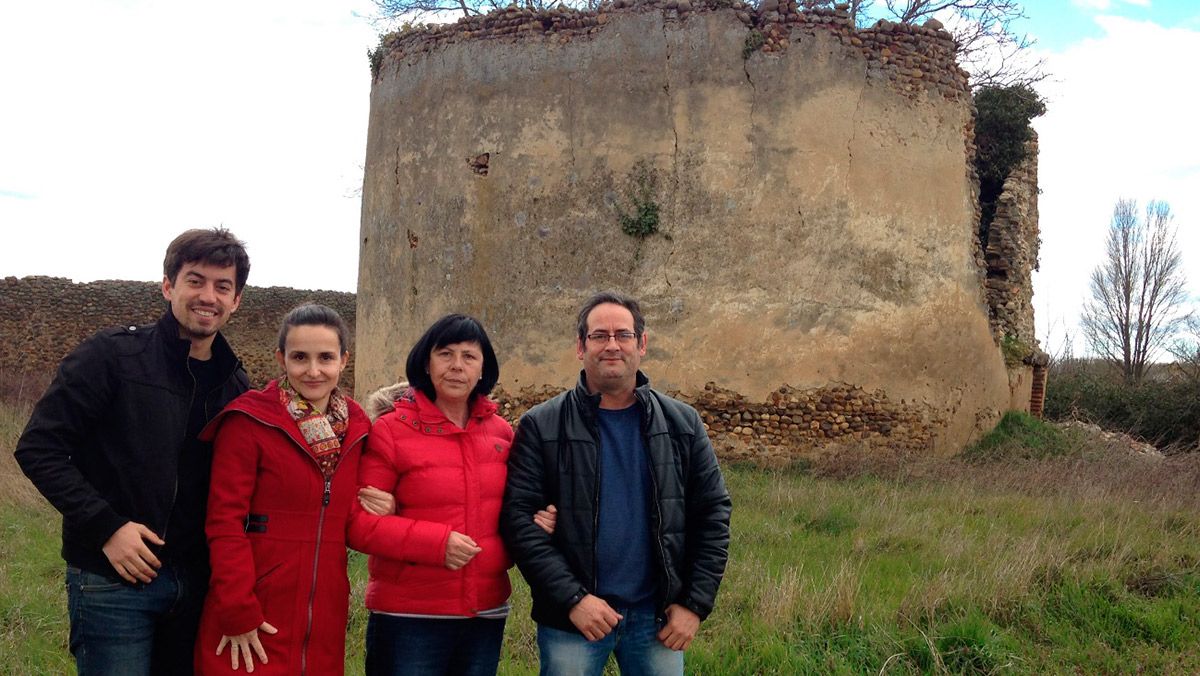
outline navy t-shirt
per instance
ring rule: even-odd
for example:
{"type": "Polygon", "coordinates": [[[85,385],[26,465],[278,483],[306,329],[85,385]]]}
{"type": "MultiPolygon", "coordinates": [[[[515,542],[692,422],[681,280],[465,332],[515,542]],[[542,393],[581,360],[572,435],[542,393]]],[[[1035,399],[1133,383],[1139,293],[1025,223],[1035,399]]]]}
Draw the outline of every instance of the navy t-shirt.
{"type": "Polygon", "coordinates": [[[652,493],[649,461],[641,429],[640,409],[636,404],[621,410],[599,409],[600,446],[599,457],[600,491],[598,527],[596,547],[598,568],[596,594],[611,604],[633,605],[651,598],[655,592],[652,545],[651,510],[652,493]]]}

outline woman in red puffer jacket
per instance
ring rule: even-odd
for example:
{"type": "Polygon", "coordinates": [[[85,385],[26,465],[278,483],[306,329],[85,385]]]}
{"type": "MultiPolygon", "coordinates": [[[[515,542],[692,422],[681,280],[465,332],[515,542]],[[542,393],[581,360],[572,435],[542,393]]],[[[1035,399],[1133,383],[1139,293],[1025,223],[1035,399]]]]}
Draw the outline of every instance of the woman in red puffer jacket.
{"type": "MultiPolygon", "coordinates": [[[[410,352],[406,366],[410,388],[395,403],[393,409],[376,420],[359,472],[359,483],[391,491],[397,500],[395,516],[377,517],[355,508],[348,534],[350,546],[370,554],[366,604],[371,613],[367,626],[366,674],[495,674],[511,592],[507,571],[511,564],[497,528],[513,431],[487,397],[499,377],[498,363],[485,330],[475,319],[462,315],[447,315],[431,326],[410,352]]],[[[550,532],[554,529],[552,510],[529,516],[550,532]]]]}

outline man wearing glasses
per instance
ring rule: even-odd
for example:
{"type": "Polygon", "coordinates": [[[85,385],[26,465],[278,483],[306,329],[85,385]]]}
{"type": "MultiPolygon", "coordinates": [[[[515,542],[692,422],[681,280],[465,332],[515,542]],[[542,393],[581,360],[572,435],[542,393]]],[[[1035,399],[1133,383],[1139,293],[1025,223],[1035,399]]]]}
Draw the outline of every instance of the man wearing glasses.
{"type": "Polygon", "coordinates": [[[731,502],[703,424],[695,409],[651,388],[639,365],[648,345],[643,316],[636,300],[615,292],[604,292],[587,299],[578,315],[576,352],[584,367],[576,387],[530,410],[521,420],[510,459],[501,526],[507,546],[531,588],[542,674],[601,674],[609,655],[614,653],[623,674],[683,674],[683,653],[712,609],[727,561],[731,502]],[[558,526],[551,536],[526,517],[549,502],[558,506],[558,526]]]}

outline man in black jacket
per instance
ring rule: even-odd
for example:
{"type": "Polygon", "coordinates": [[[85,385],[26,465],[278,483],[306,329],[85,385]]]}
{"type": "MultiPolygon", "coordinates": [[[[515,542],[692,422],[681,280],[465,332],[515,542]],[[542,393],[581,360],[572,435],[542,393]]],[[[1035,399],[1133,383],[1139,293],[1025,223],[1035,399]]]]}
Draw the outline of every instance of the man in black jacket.
{"type": "Polygon", "coordinates": [[[610,654],[615,654],[623,674],[683,674],[683,655],[705,617],[711,612],[727,560],[731,502],[703,424],[694,408],[652,389],[638,368],[647,346],[643,315],[636,301],[615,292],[597,293],[584,304],[578,315],[577,355],[584,365],[577,387],[531,409],[521,420],[511,456],[500,528],[506,544],[531,588],[543,674],[600,674],[610,654]],[[551,536],[526,517],[550,502],[558,507],[558,522],[551,536]]]}
{"type": "Polygon", "coordinates": [[[212,448],[196,439],[200,430],[225,404],[249,388],[248,376],[219,331],[238,308],[250,266],[243,244],[227,231],[221,229],[185,231],[170,244],[165,257],[162,292],[170,307],[156,324],[103,330],[82,343],[63,360],[50,387],[36,405],[14,452],[19,464],[40,492],[63,514],[62,554],[66,562],[71,649],[79,674],[189,674],[192,670],[192,649],[209,575],[204,523],[212,448]]]}

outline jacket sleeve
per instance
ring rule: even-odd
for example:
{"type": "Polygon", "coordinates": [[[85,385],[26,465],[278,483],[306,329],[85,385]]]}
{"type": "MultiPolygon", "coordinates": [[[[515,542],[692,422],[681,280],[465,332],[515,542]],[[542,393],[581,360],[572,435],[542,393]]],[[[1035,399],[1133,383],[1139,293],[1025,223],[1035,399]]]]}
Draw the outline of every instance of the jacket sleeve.
{"type": "MultiPolygon", "coordinates": [[[[445,564],[445,552],[451,529],[447,524],[410,518],[398,515],[377,516],[363,510],[356,499],[352,506],[346,534],[348,544],[355,549],[371,555],[419,564],[441,566],[445,564]]],[[[388,418],[378,420],[368,439],[367,447],[360,461],[358,479],[359,487],[370,486],[392,493],[396,497],[398,508],[403,502],[396,492],[400,474],[393,459],[403,452],[402,444],[398,442],[388,418]]]]}
{"type": "MultiPolygon", "coordinates": [[[[280,622],[287,618],[264,618],[259,599],[255,596],[256,566],[250,541],[245,532],[245,520],[250,510],[261,453],[260,436],[254,422],[244,415],[233,413],[225,416],[218,429],[214,443],[212,475],[209,492],[206,526],[212,572],[209,592],[218,618],[217,624],[223,634],[231,636],[247,632],[258,627],[264,620],[280,622]]],[[[215,650],[217,646],[202,646],[206,650],[215,650]]]]}
{"type": "Polygon", "coordinates": [[[80,345],[63,360],[52,383],[35,406],[13,453],[22,470],[40,492],[63,516],[66,523],[87,539],[86,544],[99,551],[111,536],[130,519],[114,510],[82,473],[73,458],[86,456],[92,450],[88,445],[89,436],[99,424],[114,392],[108,361],[111,352],[99,334],[80,345]]]}
{"type": "Polygon", "coordinates": [[[731,499],[725,486],[715,453],[699,416],[694,409],[690,409],[693,425],[692,440],[689,451],[688,474],[686,478],[685,514],[686,541],[684,558],[683,587],[680,603],[704,619],[711,613],[727,562],[730,536],[731,499]]]}
{"type": "Polygon", "coordinates": [[[522,574],[536,595],[551,600],[565,613],[589,592],[573,572],[567,560],[554,544],[551,536],[534,523],[532,516],[550,502],[543,487],[545,483],[545,466],[541,455],[542,439],[534,419],[527,415],[520,422],[509,459],[507,479],[501,514],[500,529],[503,540],[522,574]]]}

